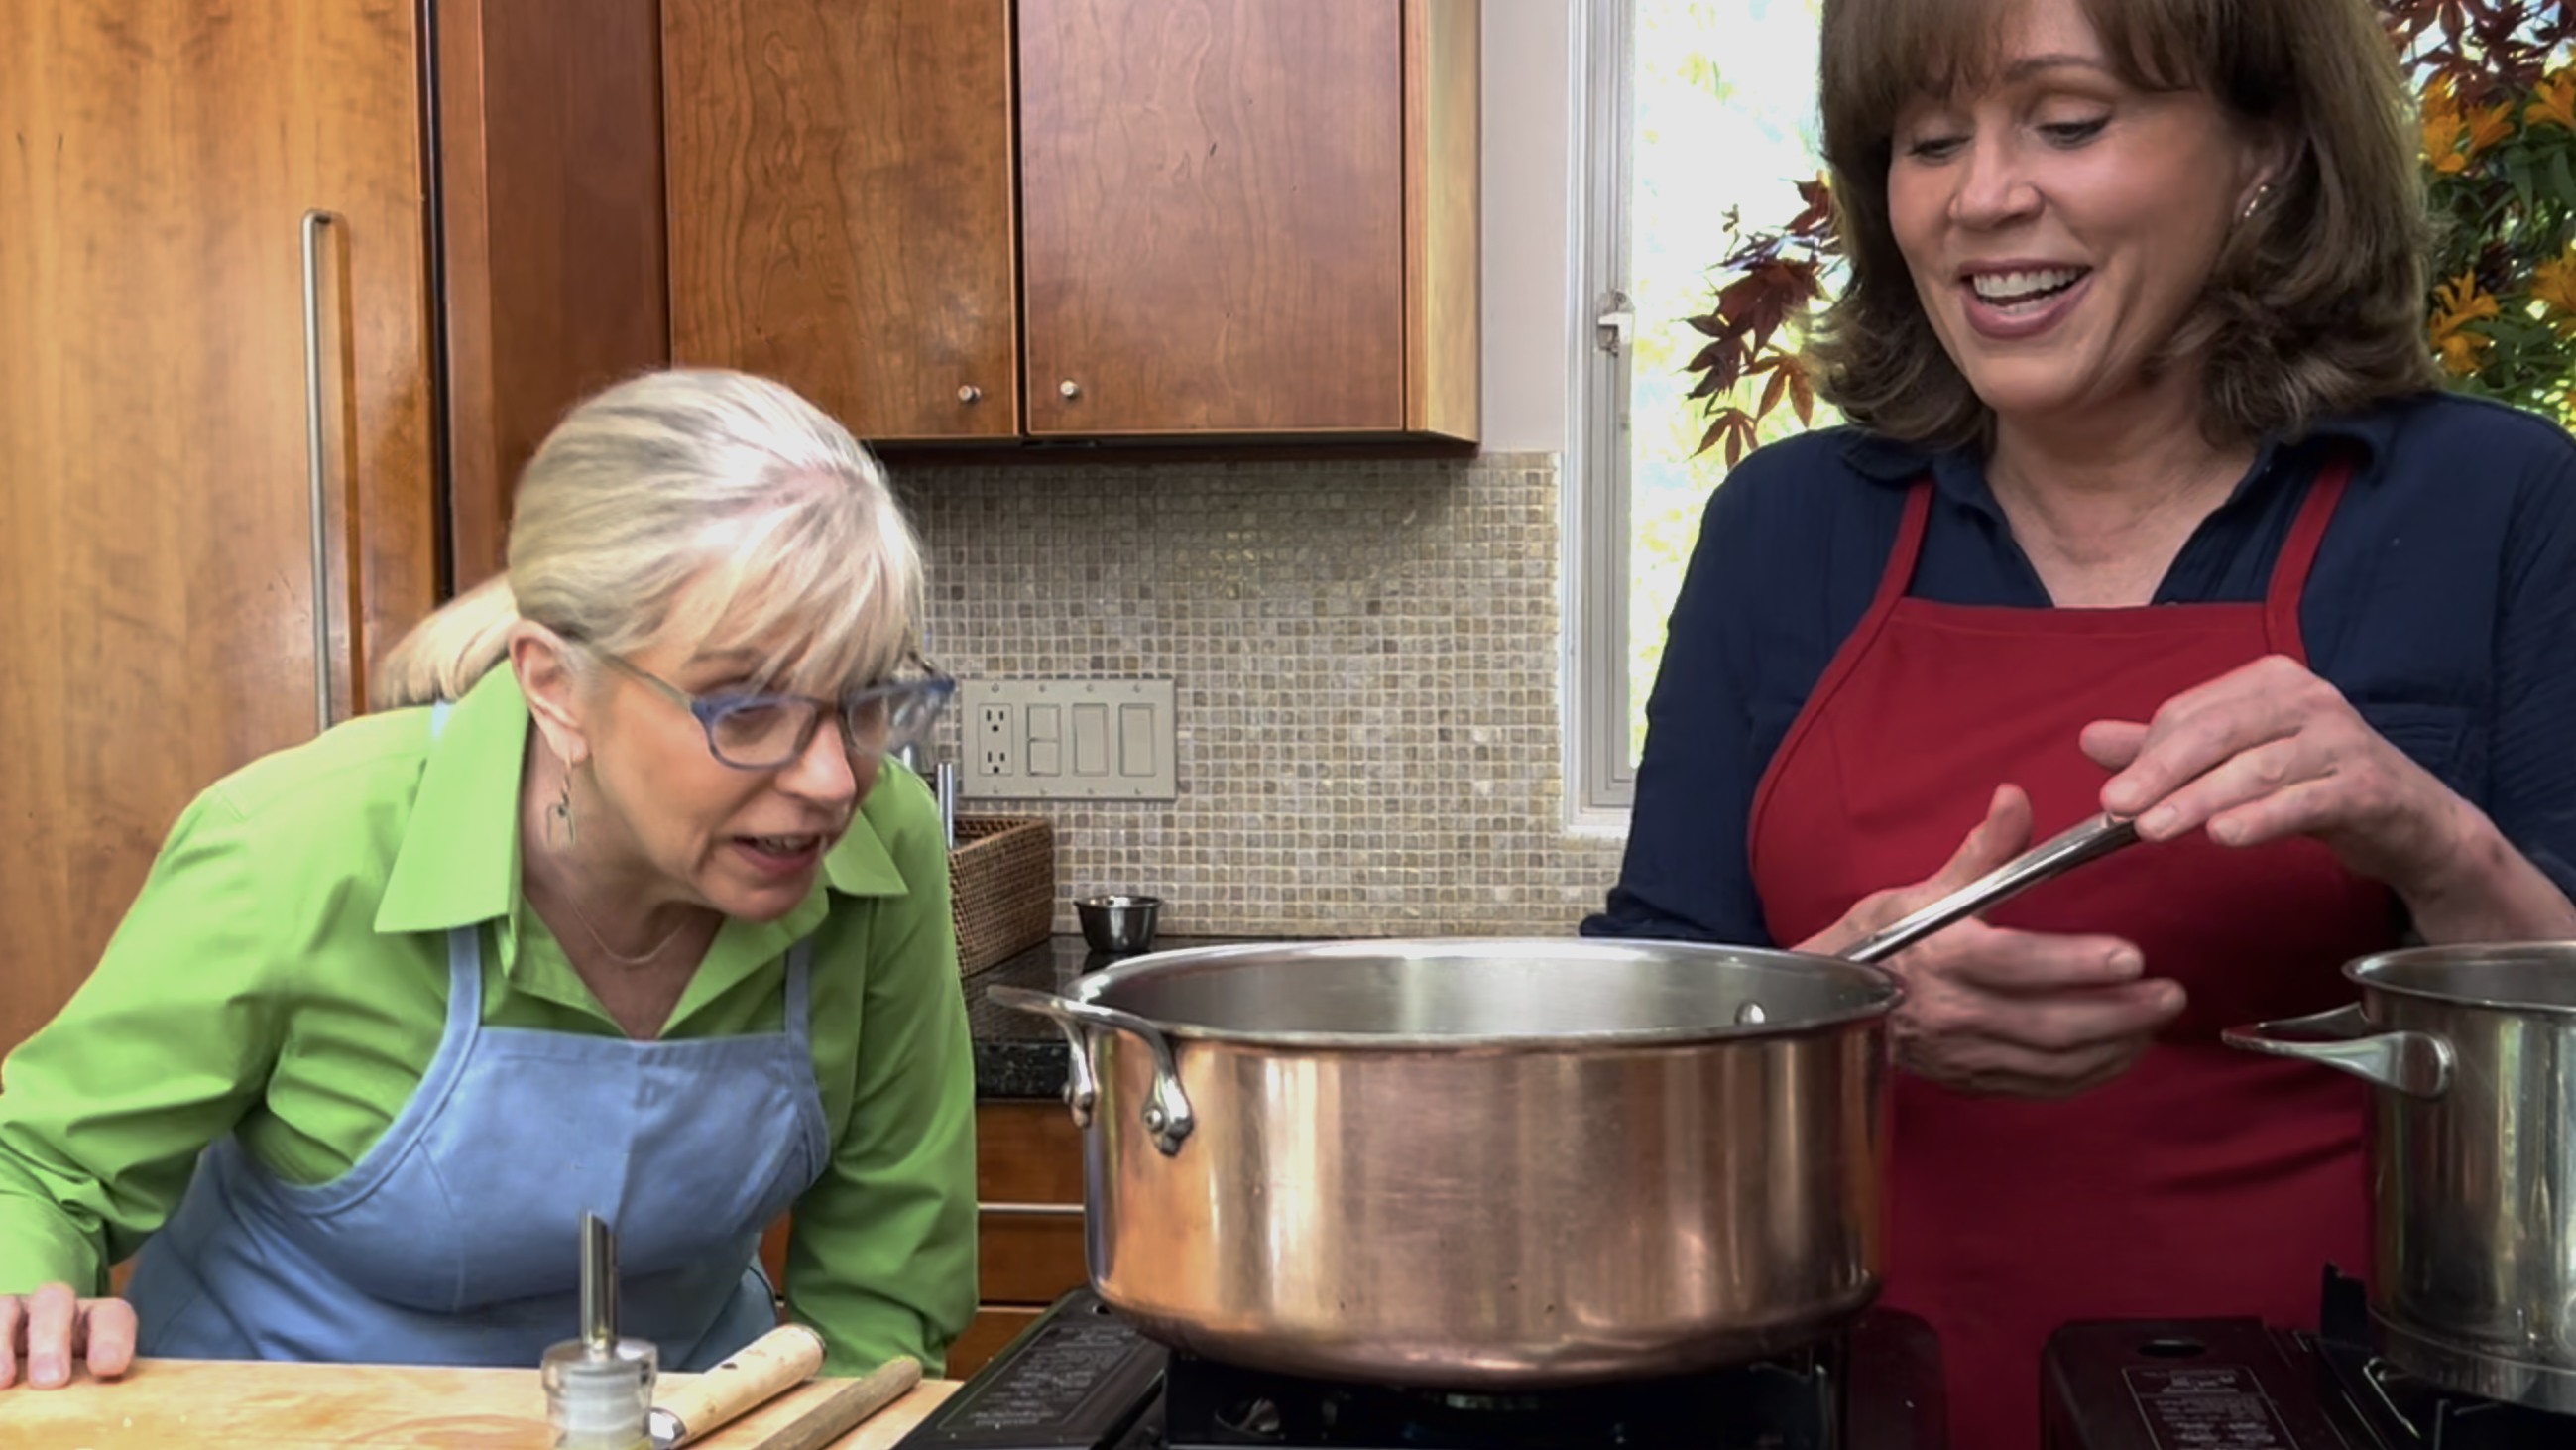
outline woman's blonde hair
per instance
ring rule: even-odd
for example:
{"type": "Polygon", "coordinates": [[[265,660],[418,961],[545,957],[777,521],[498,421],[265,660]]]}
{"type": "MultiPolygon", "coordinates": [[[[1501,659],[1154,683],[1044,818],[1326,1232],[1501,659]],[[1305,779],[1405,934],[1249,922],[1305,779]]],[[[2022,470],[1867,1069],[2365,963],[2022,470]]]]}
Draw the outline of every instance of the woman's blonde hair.
{"type": "MultiPolygon", "coordinates": [[[[2291,165],[2229,239],[2196,307],[2161,351],[2158,367],[2188,358],[2202,368],[2205,428],[2221,440],[2300,432],[2317,417],[2440,385],[2423,324],[2428,226],[2410,107],[2393,49],[2366,0],[2081,0],[2082,9],[2124,82],[2144,90],[2205,89],[2242,125],[2277,128],[2294,146],[2291,165]]],[[[1886,192],[1897,118],[1916,96],[1973,92],[1998,60],[2003,30],[2025,0],[1824,0],[1821,41],[1822,132],[1851,279],[1822,318],[1809,355],[1822,393],[1855,422],[1908,442],[1950,448],[1982,440],[1992,417],[1937,339],[1892,231],[1886,192]]]]}
{"type": "Polygon", "coordinates": [[[830,695],[889,674],[908,648],[922,587],[918,544],[877,462],[841,425],[781,384],[733,371],[673,369],[622,381],[578,405],[554,429],[522,472],[514,500],[506,572],[457,597],[425,619],[391,650],[378,671],[377,704],[386,708],[457,698],[504,658],[509,628],[523,617],[582,644],[621,655],[678,637],[707,650],[748,649],[760,662],[760,678],[809,694],[830,695]],[[710,583],[682,609],[684,590],[703,575],[710,583]]]}

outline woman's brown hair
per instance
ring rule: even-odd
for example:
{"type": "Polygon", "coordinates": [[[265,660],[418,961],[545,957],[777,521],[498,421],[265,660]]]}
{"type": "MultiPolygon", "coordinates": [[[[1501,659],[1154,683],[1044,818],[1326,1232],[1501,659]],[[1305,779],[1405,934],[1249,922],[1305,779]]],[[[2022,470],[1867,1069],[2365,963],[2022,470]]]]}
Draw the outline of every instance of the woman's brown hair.
{"type": "MultiPolygon", "coordinates": [[[[2290,167],[2226,243],[2200,301],[2161,354],[2163,361],[2190,356],[2204,368],[2204,426],[2216,440],[2299,433],[2316,417],[2440,385],[2423,327],[2427,225],[2412,112],[2394,51],[2366,0],[2078,0],[2123,81],[2142,90],[2204,89],[2243,124],[2278,128],[2294,145],[2290,167]]],[[[1917,96],[1973,93],[1998,58],[2003,29],[2026,0],[1823,0],[1821,47],[1823,135],[1850,281],[1821,318],[1808,352],[1820,392],[1854,422],[1905,441],[1946,448],[1981,440],[1992,419],[1935,335],[1891,230],[1886,189],[1897,117],[1917,96]]]]}

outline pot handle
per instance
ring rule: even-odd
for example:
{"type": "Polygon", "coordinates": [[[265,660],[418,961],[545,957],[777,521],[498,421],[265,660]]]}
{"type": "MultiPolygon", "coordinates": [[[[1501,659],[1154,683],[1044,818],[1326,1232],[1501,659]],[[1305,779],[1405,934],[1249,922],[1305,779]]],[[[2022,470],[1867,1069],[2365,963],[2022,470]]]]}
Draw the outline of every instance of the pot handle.
{"type": "Polygon", "coordinates": [[[2443,1038],[2418,1031],[2373,1032],[2358,1003],[2352,1003],[2316,1014],[2228,1028],[2220,1036],[2225,1045],[2243,1050],[2316,1062],[2422,1099],[2438,1099],[2446,1093],[2454,1076],[2455,1054],[2443,1038]]]}
{"type": "Polygon", "coordinates": [[[1153,1058],[1152,1089],[1140,1117],[1158,1149],[1167,1156],[1174,1155],[1195,1127],[1195,1114],[1182,1087],[1169,1040],[1154,1023],[1125,1011],[1028,988],[998,985],[986,989],[986,1000],[1010,1008],[1032,1012],[1054,1020],[1072,1047],[1072,1063],[1066,1098],[1078,1125],[1088,1126],[1097,1097],[1097,1079],[1089,1061],[1089,1029],[1117,1031],[1141,1039],[1153,1058]]]}

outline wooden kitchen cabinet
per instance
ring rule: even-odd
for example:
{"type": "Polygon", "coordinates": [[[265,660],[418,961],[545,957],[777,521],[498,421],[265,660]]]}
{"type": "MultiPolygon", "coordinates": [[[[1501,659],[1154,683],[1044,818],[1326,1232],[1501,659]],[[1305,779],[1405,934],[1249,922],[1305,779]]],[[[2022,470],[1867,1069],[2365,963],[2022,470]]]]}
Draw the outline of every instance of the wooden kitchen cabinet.
{"type": "Polygon", "coordinates": [[[418,0],[437,17],[442,217],[439,303],[445,324],[447,516],[452,534],[449,574],[458,592],[503,569],[510,498],[519,470],[569,409],[592,392],[669,361],[668,275],[660,95],[658,0],[418,0]]]}
{"type": "Polygon", "coordinates": [[[951,1354],[949,1375],[961,1378],[989,1359],[1057,1299],[1089,1282],[1084,1243],[1084,1191],[1081,1132],[1061,1101],[984,1101],[977,1108],[980,1302],[976,1320],[951,1354]]]}
{"type": "Polygon", "coordinates": [[[792,0],[666,0],[664,11],[674,359],[763,370],[819,398],[869,441],[1475,439],[1478,418],[1478,18],[1475,0],[946,0],[868,0],[820,9],[792,0]]]}
{"type": "MultiPolygon", "coordinates": [[[[1059,1102],[995,1100],[976,1106],[979,1302],[975,1318],[950,1350],[944,1373],[955,1380],[971,1375],[1061,1296],[1089,1282],[1084,1243],[1084,1193],[1081,1133],[1059,1102]]],[[[783,1284],[791,1217],[782,1217],[766,1231],[759,1253],[773,1284],[783,1284]]]]}
{"type": "Polygon", "coordinates": [[[1028,431],[1038,438],[1194,434],[1421,434],[1472,439],[1476,425],[1477,14],[1472,0],[1351,0],[1297,5],[1257,0],[1019,0],[1028,431]]]}
{"type": "Polygon", "coordinates": [[[1000,0],[662,0],[669,165],[672,347],[675,360],[737,367],[786,381],[869,440],[1011,439],[1018,429],[1009,0],[1000,0]]]}
{"type": "Polygon", "coordinates": [[[564,405],[620,372],[665,357],[653,0],[335,0],[97,0],[0,7],[0,128],[17,158],[0,175],[0,613],[10,624],[0,666],[0,923],[0,1054],[46,1022],[87,976],[187,800],[224,773],[367,707],[367,671],[461,574],[476,579],[498,564],[509,474],[564,405]]]}

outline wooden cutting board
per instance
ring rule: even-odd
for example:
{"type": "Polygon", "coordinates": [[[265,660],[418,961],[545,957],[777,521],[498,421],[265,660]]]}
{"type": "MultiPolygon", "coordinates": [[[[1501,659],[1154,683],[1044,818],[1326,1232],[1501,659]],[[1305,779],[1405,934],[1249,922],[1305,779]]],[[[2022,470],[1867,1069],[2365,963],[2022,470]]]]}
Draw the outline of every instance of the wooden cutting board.
{"type": "MultiPolygon", "coordinates": [[[[84,1379],[62,1389],[0,1389],[0,1450],[490,1450],[550,1450],[552,1439],[537,1370],[322,1365],[146,1359],[121,1381],[103,1384],[84,1379]]],[[[834,1450],[887,1450],[956,1388],[957,1381],[929,1380],[834,1444],[834,1450]]],[[[746,1450],[846,1381],[819,1378],[696,1443],[710,1450],[746,1450]]],[[[675,1373],[661,1377],[669,1385],[694,1377],[675,1373]]]]}

